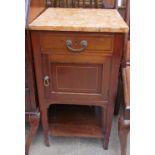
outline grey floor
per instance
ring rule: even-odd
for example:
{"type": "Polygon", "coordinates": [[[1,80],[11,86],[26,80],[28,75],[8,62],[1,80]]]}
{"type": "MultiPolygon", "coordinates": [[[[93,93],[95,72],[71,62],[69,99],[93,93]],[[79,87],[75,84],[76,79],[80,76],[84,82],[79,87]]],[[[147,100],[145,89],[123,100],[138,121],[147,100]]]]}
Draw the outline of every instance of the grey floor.
{"type": "MultiPolygon", "coordinates": [[[[79,138],[70,138],[54,137],[50,137],[50,147],[46,147],[44,144],[43,139],[43,135],[42,130],[40,127],[36,135],[33,140],[33,142],[30,148],[29,155],[120,155],[120,146],[119,142],[118,135],[117,127],[118,117],[114,117],[113,122],[112,130],[110,139],[109,148],[108,150],[104,150],[102,146],[102,143],[100,139],[79,138]]],[[[127,155],[129,155],[130,145],[129,147],[130,141],[128,136],[128,146],[127,155]]],[[[28,130],[28,126],[26,126],[26,134],[28,130]]]]}

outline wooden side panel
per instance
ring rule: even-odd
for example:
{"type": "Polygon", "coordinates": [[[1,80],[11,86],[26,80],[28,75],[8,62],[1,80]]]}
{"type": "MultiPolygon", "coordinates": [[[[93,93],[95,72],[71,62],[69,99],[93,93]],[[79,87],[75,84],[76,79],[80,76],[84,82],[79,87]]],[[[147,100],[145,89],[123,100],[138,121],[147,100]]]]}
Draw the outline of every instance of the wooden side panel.
{"type": "Polygon", "coordinates": [[[26,36],[25,41],[25,108],[26,112],[36,111],[37,105],[36,101],[35,88],[34,73],[32,59],[32,55],[31,51],[32,53],[30,38],[29,31],[27,31],[26,30],[25,35],[26,33],[25,38],[26,36]]]}
{"type": "Polygon", "coordinates": [[[47,112],[47,108],[44,97],[44,91],[42,78],[41,61],[41,56],[39,42],[39,37],[37,32],[35,32],[31,31],[32,44],[33,50],[34,62],[35,68],[35,72],[37,85],[37,89],[39,104],[41,115],[42,116],[41,119],[44,132],[45,143],[48,147],[49,146],[48,131],[48,123],[47,112]]]}
{"type": "Polygon", "coordinates": [[[104,144],[104,149],[108,149],[108,147],[110,135],[112,124],[113,115],[115,102],[116,100],[117,88],[118,80],[118,76],[120,65],[122,55],[124,40],[124,35],[122,34],[117,34],[116,36],[115,34],[114,49],[112,61],[112,68],[110,78],[109,101],[109,106],[107,108],[107,112],[106,110],[107,115],[106,122],[105,139],[104,144]]]}
{"type": "Polygon", "coordinates": [[[26,112],[29,111],[31,112],[32,108],[31,110],[31,102],[30,95],[30,91],[28,87],[26,87],[25,90],[25,110],[26,112]]]}

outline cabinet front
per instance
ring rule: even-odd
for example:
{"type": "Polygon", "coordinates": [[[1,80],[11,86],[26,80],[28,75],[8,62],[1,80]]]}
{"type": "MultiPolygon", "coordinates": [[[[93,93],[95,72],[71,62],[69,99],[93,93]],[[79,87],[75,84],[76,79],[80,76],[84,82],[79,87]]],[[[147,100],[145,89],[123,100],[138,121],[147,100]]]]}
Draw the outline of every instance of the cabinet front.
{"type": "Polygon", "coordinates": [[[111,57],[113,50],[113,36],[107,35],[102,35],[104,36],[99,35],[81,34],[54,34],[45,32],[41,32],[40,35],[41,55],[42,71],[43,76],[42,77],[44,87],[44,91],[45,97],[50,103],[69,103],[67,104],[78,103],[101,103],[101,102],[105,103],[108,99],[109,87],[110,72],[111,66],[111,57]]]}

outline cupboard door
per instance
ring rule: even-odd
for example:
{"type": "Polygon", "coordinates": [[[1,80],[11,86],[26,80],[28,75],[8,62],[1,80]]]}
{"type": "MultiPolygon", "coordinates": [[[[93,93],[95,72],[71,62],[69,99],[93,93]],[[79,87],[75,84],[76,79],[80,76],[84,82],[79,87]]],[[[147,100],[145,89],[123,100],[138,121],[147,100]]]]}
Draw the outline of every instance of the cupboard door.
{"type": "Polygon", "coordinates": [[[46,99],[50,99],[51,104],[52,103],[62,103],[60,102],[73,103],[86,102],[90,103],[108,101],[109,82],[111,58],[107,57],[103,59],[103,63],[92,63],[86,64],[88,63],[77,63],[79,62],[74,63],[58,62],[52,61],[50,54],[42,54],[42,60],[43,78],[44,90],[46,98],[46,99]]]}

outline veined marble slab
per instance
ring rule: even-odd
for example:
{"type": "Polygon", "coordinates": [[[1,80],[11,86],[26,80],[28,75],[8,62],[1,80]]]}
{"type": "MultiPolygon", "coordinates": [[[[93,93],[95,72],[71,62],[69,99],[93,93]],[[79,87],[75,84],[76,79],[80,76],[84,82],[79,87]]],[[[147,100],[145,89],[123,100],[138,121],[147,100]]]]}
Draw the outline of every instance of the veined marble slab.
{"type": "Polygon", "coordinates": [[[117,10],[113,9],[92,9],[72,8],[49,8],[46,10],[37,18],[31,23],[29,24],[29,28],[32,30],[40,30],[59,31],[73,31],[92,32],[110,32],[127,33],[128,31],[128,26],[123,19],[117,10]]]}

